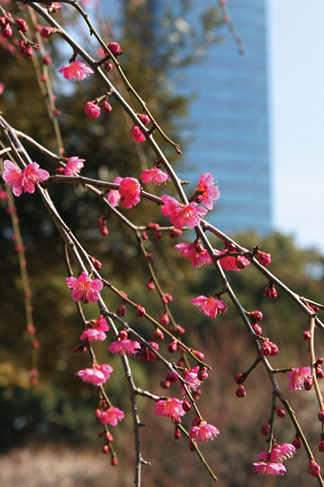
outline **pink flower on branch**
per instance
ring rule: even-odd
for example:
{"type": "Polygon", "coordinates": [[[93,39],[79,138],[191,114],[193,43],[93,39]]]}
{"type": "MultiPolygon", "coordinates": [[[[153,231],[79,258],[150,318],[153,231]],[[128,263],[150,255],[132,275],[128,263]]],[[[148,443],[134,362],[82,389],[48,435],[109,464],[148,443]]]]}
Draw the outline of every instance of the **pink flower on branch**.
{"type": "MultiPolygon", "coordinates": [[[[233,270],[235,271],[239,271],[243,269],[248,265],[250,264],[250,261],[246,258],[245,257],[240,255],[241,256],[228,256],[220,259],[219,261],[221,266],[224,270],[229,271],[233,270]]],[[[216,254],[219,256],[227,253],[230,251],[227,249],[220,251],[214,249],[216,254]]]]}
{"type": "Polygon", "coordinates": [[[145,170],[141,173],[140,178],[141,178],[143,183],[154,182],[155,185],[164,183],[165,182],[170,180],[170,179],[169,175],[165,172],[161,170],[156,167],[153,167],[153,168],[145,170]]]}
{"type": "Polygon", "coordinates": [[[69,288],[72,289],[72,299],[75,301],[81,301],[84,303],[93,302],[97,302],[99,298],[99,291],[101,291],[103,287],[102,281],[98,279],[91,280],[86,273],[87,272],[82,272],[78,278],[72,277],[66,278],[66,282],[69,288]]]}
{"type": "Polygon", "coordinates": [[[210,424],[208,424],[205,420],[201,420],[203,421],[200,421],[199,425],[195,426],[192,427],[189,433],[189,440],[195,440],[198,442],[202,442],[206,441],[210,439],[213,440],[214,435],[216,438],[218,434],[220,434],[219,430],[214,426],[210,424]]]}
{"type": "Polygon", "coordinates": [[[120,204],[124,207],[128,209],[136,205],[140,202],[140,198],[141,188],[139,183],[137,179],[129,177],[126,177],[120,182],[120,186],[118,190],[121,197],[120,200],[120,204]]]}
{"type": "Polygon", "coordinates": [[[200,267],[206,264],[211,264],[212,260],[207,250],[203,248],[201,244],[193,242],[189,244],[184,243],[180,243],[174,246],[178,250],[178,254],[182,255],[185,258],[190,260],[192,267],[196,267],[196,266],[200,267]]]}
{"type": "Polygon", "coordinates": [[[198,194],[202,195],[203,199],[203,203],[208,210],[213,210],[213,200],[217,200],[220,195],[218,187],[214,186],[214,179],[210,173],[203,173],[200,177],[198,183],[198,187],[196,191],[198,194]]]}
{"type": "Polygon", "coordinates": [[[96,320],[95,320],[94,324],[94,328],[99,331],[103,331],[104,332],[109,331],[109,327],[103,315],[102,315],[96,320]]]}
{"type": "Polygon", "coordinates": [[[81,170],[84,166],[85,159],[81,159],[76,156],[74,156],[67,159],[66,165],[64,168],[64,174],[67,176],[73,176],[78,175],[81,170]]]}
{"type": "Polygon", "coordinates": [[[40,181],[48,179],[50,175],[46,170],[41,169],[39,165],[35,162],[33,162],[27,166],[25,168],[23,171],[17,166],[9,160],[5,160],[4,163],[5,170],[3,173],[3,177],[5,181],[8,185],[12,187],[13,194],[16,196],[20,196],[22,192],[27,192],[31,194],[35,192],[35,185],[40,181]]]}
{"type": "Polygon", "coordinates": [[[81,377],[84,382],[91,383],[96,386],[99,386],[106,382],[107,378],[108,380],[113,369],[110,365],[106,364],[100,365],[95,365],[91,368],[82,369],[75,374],[81,377]]]}
{"type": "MultiPolygon", "coordinates": [[[[121,197],[121,196],[118,189],[116,190],[110,190],[107,197],[108,200],[113,207],[116,207],[118,204],[121,197]]],[[[123,179],[122,177],[118,177],[112,182],[115,184],[120,184],[123,179]]]]}
{"type": "Polygon", "coordinates": [[[140,128],[136,125],[134,125],[130,131],[132,139],[139,143],[143,142],[145,139],[145,135],[141,132],[140,128]]]}
{"type": "Polygon", "coordinates": [[[125,416],[123,411],[122,411],[116,407],[115,407],[110,406],[106,411],[104,411],[97,415],[97,417],[102,424],[108,424],[112,426],[116,426],[118,422],[118,420],[122,420],[125,416]]]}
{"type": "Polygon", "coordinates": [[[81,340],[87,340],[91,343],[92,342],[100,341],[104,341],[106,338],[106,334],[102,331],[92,328],[88,328],[90,329],[85,330],[80,337],[81,340]]]}
{"type": "Polygon", "coordinates": [[[260,462],[254,463],[254,467],[253,467],[252,471],[257,473],[258,476],[271,476],[275,477],[278,475],[282,475],[286,472],[286,468],[280,463],[276,463],[269,461],[263,461],[265,462],[260,462]]]}
{"type": "Polygon", "coordinates": [[[295,390],[301,390],[304,384],[305,379],[313,374],[311,372],[311,368],[310,366],[308,367],[297,368],[293,370],[292,370],[288,376],[288,380],[291,380],[289,386],[292,393],[295,390]]]}
{"type": "MultiPolygon", "coordinates": [[[[296,454],[296,449],[292,444],[284,443],[282,445],[278,444],[275,444],[271,451],[270,458],[271,462],[278,462],[280,463],[288,458],[292,458],[294,454],[295,452],[296,454]]],[[[258,455],[259,460],[266,460],[268,455],[268,451],[265,451],[258,455]]]]}
{"type": "Polygon", "coordinates": [[[191,301],[192,304],[199,307],[199,312],[201,312],[207,316],[210,316],[211,318],[215,318],[218,312],[222,314],[226,312],[227,308],[226,304],[221,300],[220,299],[216,299],[212,297],[208,298],[205,296],[201,295],[191,301]]]}
{"type": "Polygon", "coordinates": [[[177,417],[182,416],[186,413],[185,412],[182,407],[183,401],[175,398],[167,398],[166,400],[162,400],[158,401],[155,405],[154,415],[160,415],[166,417],[170,417],[174,419],[177,417]]]}
{"type": "Polygon", "coordinates": [[[89,118],[94,119],[98,118],[100,116],[101,110],[98,104],[99,103],[94,100],[87,102],[84,107],[84,110],[86,114],[89,118]]]}
{"type": "Polygon", "coordinates": [[[107,350],[114,354],[117,354],[121,356],[126,354],[129,355],[135,355],[141,348],[140,344],[138,342],[129,340],[130,339],[123,339],[125,340],[116,341],[112,342],[109,346],[107,350]]]}
{"type": "Polygon", "coordinates": [[[84,63],[79,61],[75,61],[71,63],[71,64],[63,66],[59,71],[66,79],[71,80],[71,79],[84,80],[89,74],[93,74],[94,72],[93,70],[84,63]]]}
{"type": "Polygon", "coordinates": [[[166,216],[170,216],[176,208],[178,208],[180,204],[176,199],[168,195],[162,195],[161,198],[163,204],[161,207],[161,213],[166,216]]]}
{"type": "Polygon", "coordinates": [[[189,204],[179,207],[174,210],[170,216],[170,220],[176,229],[180,229],[186,225],[194,227],[200,224],[201,219],[207,212],[206,208],[198,207],[197,203],[193,202],[189,204]]]}

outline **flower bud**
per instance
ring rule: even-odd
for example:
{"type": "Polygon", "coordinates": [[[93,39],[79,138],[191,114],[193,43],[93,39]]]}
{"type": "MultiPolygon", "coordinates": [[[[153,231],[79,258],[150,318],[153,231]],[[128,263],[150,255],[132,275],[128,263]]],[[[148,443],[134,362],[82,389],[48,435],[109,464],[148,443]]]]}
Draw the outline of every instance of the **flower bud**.
{"type": "Polygon", "coordinates": [[[196,390],[191,392],[192,396],[195,401],[198,401],[200,397],[201,393],[201,390],[200,389],[196,389],[196,390]]]}
{"type": "Polygon", "coordinates": [[[276,410],[276,412],[279,418],[284,418],[286,415],[286,413],[284,409],[277,407],[276,410]]]}
{"type": "Polygon", "coordinates": [[[204,357],[205,357],[203,353],[199,351],[191,349],[191,351],[198,359],[202,361],[203,359],[204,361],[204,357]]]}
{"type": "Polygon", "coordinates": [[[170,381],[166,380],[167,379],[162,379],[160,383],[161,388],[164,389],[168,389],[170,386],[170,381]]]}
{"type": "Polygon", "coordinates": [[[322,357],[319,357],[316,361],[316,365],[320,365],[323,364],[324,360],[322,357]]]}
{"type": "Polygon", "coordinates": [[[197,376],[197,377],[200,381],[204,381],[207,380],[208,377],[207,368],[203,366],[200,366],[197,376]]]}
{"type": "Polygon", "coordinates": [[[48,38],[53,34],[54,28],[47,26],[45,27],[43,27],[40,32],[41,36],[41,37],[46,38],[48,38]]]}
{"type": "Polygon", "coordinates": [[[175,353],[177,351],[178,347],[177,341],[175,340],[173,340],[168,344],[167,349],[169,353],[175,353]]]}
{"type": "Polygon", "coordinates": [[[313,380],[311,376],[307,376],[309,377],[305,378],[304,383],[303,385],[305,390],[308,391],[312,389],[313,385],[313,380]]]}
{"type": "Polygon", "coordinates": [[[143,307],[139,304],[138,304],[136,309],[135,312],[136,316],[139,317],[143,317],[146,313],[146,311],[144,307],[143,307]]]}
{"type": "Polygon", "coordinates": [[[18,30],[25,33],[28,30],[27,25],[24,19],[20,18],[18,18],[17,20],[16,18],[15,24],[18,30]]]}
{"type": "Polygon", "coordinates": [[[107,444],[103,446],[102,451],[104,454],[108,454],[110,451],[109,444],[108,446],[107,444]]]}
{"type": "Polygon", "coordinates": [[[237,388],[236,393],[235,393],[238,398],[244,398],[246,395],[246,391],[243,385],[242,385],[237,388]]]}
{"type": "Polygon", "coordinates": [[[117,456],[114,455],[111,460],[111,465],[113,466],[117,466],[118,464],[117,456]]]}
{"type": "Polygon", "coordinates": [[[142,232],[141,238],[145,241],[149,239],[149,237],[147,233],[146,232],[142,232]]]}
{"type": "Polygon", "coordinates": [[[245,374],[244,373],[240,373],[235,376],[234,380],[237,385],[242,385],[243,383],[245,374]]]}
{"type": "Polygon", "coordinates": [[[94,119],[98,118],[100,116],[101,110],[99,106],[98,107],[98,102],[96,102],[93,100],[88,102],[87,102],[84,107],[84,110],[86,114],[89,118],[94,119]]]}
{"type": "Polygon", "coordinates": [[[137,114],[138,117],[141,122],[145,125],[149,124],[150,123],[150,119],[148,115],[144,114],[137,114]]]}
{"type": "Polygon", "coordinates": [[[64,175],[64,168],[62,167],[58,167],[57,169],[56,167],[55,173],[58,175],[64,175]]]}
{"type": "Polygon", "coordinates": [[[302,445],[301,442],[300,438],[297,434],[292,442],[292,444],[296,449],[296,450],[300,449],[302,445]]]}
{"type": "Polygon", "coordinates": [[[126,312],[126,308],[124,304],[123,304],[117,308],[116,312],[117,316],[121,317],[125,316],[126,312]]]}
{"type": "Polygon", "coordinates": [[[188,400],[184,400],[182,404],[182,406],[183,410],[187,412],[191,410],[192,409],[192,405],[188,400]]]}
{"type": "Polygon", "coordinates": [[[236,259],[236,265],[239,270],[241,270],[245,268],[246,267],[245,258],[242,256],[237,256],[236,259]]]}
{"type": "Polygon", "coordinates": [[[114,439],[111,433],[109,432],[105,432],[105,437],[107,442],[110,443],[114,441],[114,439]]]}
{"type": "Polygon", "coordinates": [[[100,232],[101,236],[107,236],[109,232],[107,227],[104,225],[100,228],[100,232]]]}
{"type": "Polygon", "coordinates": [[[231,252],[235,251],[236,249],[236,245],[234,243],[230,243],[226,245],[226,251],[231,252]]]}
{"type": "Polygon", "coordinates": [[[324,440],[320,440],[319,443],[319,450],[320,452],[324,452],[324,440]]]}
{"type": "Polygon", "coordinates": [[[316,463],[314,459],[313,458],[310,462],[308,470],[308,472],[311,476],[315,477],[320,474],[320,466],[316,463]]]}
{"type": "Polygon", "coordinates": [[[262,344],[260,348],[260,352],[263,356],[267,356],[270,355],[271,351],[271,347],[269,341],[270,340],[265,340],[262,344]]]}
{"type": "Polygon", "coordinates": [[[181,231],[183,230],[172,228],[169,232],[169,237],[172,238],[181,237],[183,232],[181,231]]]}
{"type": "Polygon", "coordinates": [[[119,44],[115,42],[112,42],[108,44],[108,48],[112,54],[116,57],[117,56],[123,54],[123,53],[119,44]]]}
{"type": "Polygon", "coordinates": [[[192,428],[194,426],[198,426],[200,423],[200,419],[198,415],[197,414],[193,420],[192,420],[191,424],[192,428]]]}
{"type": "Polygon", "coordinates": [[[146,255],[148,260],[151,261],[153,260],[153,255],[150,253],[148,251],[146,255]]]}
{"type": "Polygon", "coordinates": [[[254,331],[257,335],[261,335],[262,333],[262,328],[256,323],[257,324],[253,324],[252,327],[254,331]]]}
{"type": "Polygon", "coordinates": [[[324,376],[324,372],[320,366],[316,366],[316,369],[315,370],[317,379],[322,379],[324,376]]]}
{"type": "Polygon", "coordinates": [[[145,136],[141,131],[137,125],[134,125],[131,130],[131,136],[133,139],[134,140],[139,143],[143,142],[145,140],[145,136]]]}
{"type": "Polygon", "coordinates": [[[119,331],[118,336],[120,339],[121,340],[126,340],[128,336],[128,333],[126,329],[121,330],[119,331]]]}
{"type": "Polygon", "coordinates": [[[170,320],[168,314],[166,313],[162,313],[160,316],[160,317],[159,321],[162,326],[166,327],[169,323],[170,320]]]}
{"type": "Polygon", "coordinates": [[[105,61],[103,67],[106,72],[108,72],[112,70],[113,68],[113,64],[107,61],[105,61]]]}
{"type": "Polygon", "coordinates": [[[258,260],[261,265],[266,266],[270,264],[271,262],[271,255],[268,253],[263,252],[259,251],[258,250],[257,256],[258,260]]]}
{"type": "Polygon", "coordinates": [[[263,425],[261,429],[261,434],[264,436],[268,436],[270,432],[270,425],[267,423],[263,425]]]}
{"type": "Polygon", "coordinates": [[[160,231],[155,231],[154,236],[155,240],[156,238],[157,240],[162,238],[162,232],[160,231]]]}
{"type": "Polygon", "coordinates": [[[318,419],[320,422],[324,422],[324,410],[321,410],[318,414],[318,419]]]}
{"type": "Polygon", "coordinates": [[[168,373],[166,379],[171,383],[177,383],[179,379],[178,374],[176,372],[172,371],[171,371],[169,372],[168,373]]]}
{"type": "Polygon", "coordinates": [[[250,313],[253,319],[257,322],[262,320],[263,319],[263,315],[261,311],[255,310],[257,311],[251,311],[250,313]]]}
{"type": "Polygon", "coordinates": [[[1,36],[6,39],[12,36],[13,32],[10,24],[6,24],[2,27],[1,28],[1,36]]]}
{"type": "Polygon", "coordinates": [[[164,340],[164,335],[162,331],[157,327],[154,332],[153,337],[155,341],[159,342],[164,340]]]}
{"type": "Polygon", "coordinates": [[[111,112],[112,108],[108,101],[106,100],[105,99],[102,105],[102,109],[104,113],[108,113],[111,112]]]}
{"type": "Polygon", "coordinates": [[[145,362],[149,361],[150,359],[150,355],[149,351],[145,348],[140,351],[138,356],[139,356],[140,361],[145,362]]]}
{"type": "Polygon", "coordinates": [[[177,441],[178,440],[181,438],[181,430],[177,427],[176,426],[174,433],[174,437],[177,441]]]}
{"type": "Polygon", "coordinates": [[[311,331],[309,330],[307,330],[303,332],[303,340],[310,340],[311,338],[311,331]]]}

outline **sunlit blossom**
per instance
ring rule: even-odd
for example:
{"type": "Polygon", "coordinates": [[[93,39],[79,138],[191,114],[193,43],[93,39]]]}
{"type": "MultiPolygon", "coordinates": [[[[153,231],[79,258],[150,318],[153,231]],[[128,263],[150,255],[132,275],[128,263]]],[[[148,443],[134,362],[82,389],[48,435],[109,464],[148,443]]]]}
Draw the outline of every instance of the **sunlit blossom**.
{"type": "Polygon", "coordinates": [[[166,400],[162,400],[158,401],[155,405],[154,415],[159,415],[167,417],[175,418],[180,416],[184,416],[185,412],[182,407],[183,401],[175,398],[167,398],[166,400]]]}
{"type": "Polygon", "coordinates": [[[214,186],[214,179],[210,173],[203,173],[200,177],[198,183],[197,192],[202,195],[203,199],[203,203],[208,210],[213,210],[213,200],[217,200],[220,195],[218,187],[214,186]]]}
{"type": "Polygon", "coordinates": [[[81,159],[76,156],[75,156],[68,158],[68,159],[64,168],[64,174],[67,176],[71,176],[78,175],[81,170],[84,166],[85,159],[81,159]]]}
{"type": "Polygon", "coordinates": [[[177,207],[179,207],[180,203],[174,198],[168,195],[162,195],[161,198],[163,204],[161,207],[161,213],[166,216],[170,216],[177,207]]]}
{"type": "Polygon", "coordinates": [[[123,411],[116,407],[115,407],[110,406],[107,410],[103,411],[97,416],[101,423],[104,424],[108,424],[112,426],[116,426],[118,422],[118,420],[122,420],[125,416],[123,411]]]}
{"type": "Polygon", "coordinates": [[[175,209],[170,216],[170,220],[176,229],[180,229],[187,225],[193,227],[199,225],[203,216],[207,214],[207,209],[202,207],[198,207],[197,203],[192,202],[187,205],[182,206],[175,209]]]}
{"type": "Polygon", "coordinates": [[[286,468],[280,463],[276,463],[269,461],[265,461],[263,462],[258,462],[254,463],[254,467],[253,467],[252,471],[257,473],[258,476],[271,476],[275,477],[278,475],[282,475],[286,472],[286,468]]]}
{"type": "Polygon", "coordinates": [[[195,426],[192,427],[189,433],[189,440],[195,440],[198,442],[202,442],[206,441],[210,439],[213,440],[213,437],[218,435],[220,433],[218,429],[214,426],[210,424],[208,424],[205,420],[201,420],[203,421],[200,421],[199,425],[195,426]]]}
{"type": "Polygon", "coordinates": [[[106,382],[106,380],[110,377],[110,373],[114,370],[111,366],[107,364],[100,365],[95,365],[91,368],[82,369],[75,374],[81,377],[84,382],[92,383],[93,385],[98,386],[106,382]]]}
{"type": "Polygon", "coordinates": [[[182,255],[185,258],[190,260],[192,268],[197,266],[200,267],[206,264],[211,264],[212,260],[207,250],[200,245],[198,245],[194,242],[189,244],[184,243],[180,243],[174,246],[178,250],[178,254],[182,255]]]}
{"type": "Polygon", "coordinates": [[[102,341],[106,339],[106,334],[102,331],[92,328],[88,328],[90,329],[85,330],[80,337],[81,340],[88,340],[91,344],[91,342],[102,341]]]}
{"type": "Polygon", "coordinates": [[[222,300],[211,297],[207,297],[202,295],[190,301],[193,304],[199,307],[199,311],[206,315],[212,317],[210,318],[215,318],[218,312],[222,314],[226,312],[227,308],[226,304],[222,300]]]}
{"type": "MultiPolygon", "coordinates": [[[[230,270],[238,271],[242,270],[245,267],[250,264],[249,260],[243,256],[239,256],[239,262],[237,256],[226,256],[228,257],[220,258],[219,262],[222,268],[227,271],[232,271],[230,270]]],[[[224,251],[219,251],[215,249],[216,254],[220,256],[221,255],[228,253],[229,251],[228,249],[222,250],[224,251]]]]}
{"type": "Polygon", "coordinates": [[[292,393],[295,390],[301,390],[304,384],[305,379],[309,376],[311,376],[311,368],[310,366],[308,367],[297,368],[293,370],[292,370],[288,376],[288,379],[290,382],[289,386],[292,393]]]}
{"type": "Polygon", "coordinates": [[[165,172],[161,170],[156,167],[152,167],[154,168],[144,170],[141,174],[140,177],[141,178],[143,183],[154,182],[155,185],[164,183],[165,182],[170,180],[170,179],[169,175],[165,172]]]}
{"type": "MultiPolygon", "coordinates": [[[[118,190],[110,190],[107,197],[108,200],[113,207],[116,207],[118,204],[121,197],[121,195],[118,190]]],[[[115,184],[120,184],[120,183],[123,179],[123,178],[118,176],[113,182],[115,184]]]]}
{"type": "Polygon", "coordinates": [[[12,187],[12,191],[15,196],[20,196],[22,192],[33,193],[35,192],[35,186],[39,181],[43,181],[49,178],[50,174],[45,170],[41,169],[39,165],[35,161],[25,167],[23,171],[16,165],[9,160],[5,160],[4,165],[5,169],[3,173],[3,178],[8,185],[12,187]]]}
{"type": "Polygon", "coordinates": [[[93,74],[94,72],[91,68],[84,63],[79,61],[75,61],[67,65],[63,66],[59,71],[66,79],[71,80],[71,79],[84,80],[89,74],[93,74]]]}
{"type": "Polygon", "coordinates": [[[125,178],[124,177],[120,183],[120,186],[118,190],[121,197],[119,203],[124,207],[128,209],[136,205],[140,202],[140,194],[141,190],[140,185],[137,179],[129,177],[125,178]]]}
{"type": "Polygon", "coordinates": [[[102,281],[98,279],[91,280],[86,272],[82,272],[78,278],[72,277],[66,278],[66,282],[69,288],[72,289],[72,299],[75,301],[82,301],[83,303],[92,302],[97,302],[99,298],[99,291],[101,291],[103,287],[102,281]]]}
{"type": "Polygon", "coordinates": [[[116,341],[112,342],[109,346],[107,350],[114,354],[117,354],[121,356],[126,354],[129,355],[135,355],[141,348],[140,344],[138,342],[129,340],[130,339],[123,339],[125,340],[116,341]]]}

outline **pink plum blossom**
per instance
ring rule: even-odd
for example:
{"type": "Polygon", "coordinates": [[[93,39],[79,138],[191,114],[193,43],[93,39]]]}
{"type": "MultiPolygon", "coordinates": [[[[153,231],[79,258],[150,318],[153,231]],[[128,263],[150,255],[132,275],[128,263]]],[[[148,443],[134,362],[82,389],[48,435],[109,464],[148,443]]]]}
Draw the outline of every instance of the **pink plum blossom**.
{"type": "Polygon", "coordinates": [[[116,341],[112,342],[109,346],[107,350],[114,354],[117,354],[121,356],[126,354],[129,355],[135,355],[141,348],[140,344],[138,342],[129,340],[130,339],[123,339],[125,340],[116,341]]]}
{"type": "Polygon", "coordinates": [[[91,368],[82,369],[75,374],[81,377],[84,382],[92,383],[93,385],[98,386],[106,382],[106,380],[110,377],[110,373],[114,370],[111,366],[107,364],[100,365],[95,365],[91,368]]]}
{"type": "Polygon", "coordinates": [[[196,267],[196,266],[200,267],[206,264],[211,264],[212,260],[207,250],[193,242],[189,244],[184,243],[180,243],[174,246],[178,250],[178,254],[182,255],[185,258],[190,260],[192,267],[196,267]]]}
{"type": "Polygon", "coordinates": [[[153,168],[145,170],[141,173],[140,178],[141,178],[143,183],[147,183],[151,181],[154,182],[155,185],[163,183],[170,180],[170,179],[169,175],[165,172],[161,170],[156,167],[153,167],[153,168]]]}
{"type": "Polygon", "coordinates": [[[202,195],[203,199],[203,203],[208,210],[213,210],[213,200],[217,200],[220,195],[218,187],[214,186],[214,179],[210,173],[204,173],[199,177],[197,192],[202,195]]]}
{"type": "Polygon", "coordinates": [[[162,400],[158,401],[155,405],[154,415],[159,415],[167,417],[175,418],[180,416],[184,416],[185,412],[182,407],[183,401],[175,398],[167,398],[166,400],[162,400]]]}
{"type": "Polygon", "coordinates": [[[182,206],[175,209],[170,216],[170,220],[176,229],[181,229],[186,225],[194,227],[200,224],[201,219],[207,212],[206,208],[198,207],[196,202],[192,202],[187,205],[182,206]]]}
{"type": "Polygon", "coordinates": [[[137,142],[140,143],[144,141],[145,140],[145,136],[137,125],[134,125],[131,130],[130,133],[131,133],[131,137],[137,142]]]}
{"type": "Polygon", "coordinates": [[[75,61],[71,63],[71,64],[63,66],[59,71],[66,79],[71,80],[71,79],[84,80],[89,74],[93,74],[94,72],[93,70],[84,63],[79,61],[75,61]]]}
{"type": "Polygon", "coordinates": [[[141,190],[140,185],[137,179],[129,177],[126,177],[120,182],[120,186],[118,190],[121,197],[120,200],[120,204],[124,207],[128,209],[136,205],[140,202],[140,194],[141,190]]]}
{"type": "Polygon", "coordinates": [[[87,340],[91,343],[92,342],[100,341],[104,341],[106,338],[106,334],[102,331],[92,328],[88,328],[90,329],[85,330],[80,337],[81,340],[87,340]]]}
{"type": "Polygon", "coordinates": [[[48,179],[50,175],[46,170],[41,169],[39,165],[35,161],[25,167],[23,171],[17,166],[9,160],[5,160],[4,163],[5,170],[3,173],[3,177],[5,181],[8,185],[12,187],[13,194],[16,196],[20,196],[22,192],[35,193],[35,185],[40,181],[48,179]]]}
{"type": "Polygon", "coordinates": [[[258,476],[272,476],[274,477],[278,475],[282,475],[286,472],[286,468],[280,463],[276,463],[269,461],[263,461],[265,462],[260,462],[254,463],[254,467],[253,467],[252,471],[257,473],[258,476]]]}
{"type": "MultiPolygon", "coordinates": [[[[283,445],[277,444],[274,445],[271,452],[270,457],[271,462],[278,462],[280,463],[288,458],[292,458],[294,454],[297,450],[296,449],[292,444],[285,443],[281,444],[283,445]]],[[[266,460],[268,456],[268,451],[265,451],[258,455],[259,460],[266,460]]]]}
{"type": "Polygon", "coordinates": [[[301,368],[297,368],[291,371],[289,375],[288,376],[289,381],[290,379],[290,383],[289,386],[292,393],[295,390],[301,390],[304,384],[305,379],[309,376],[311,376],[311,367],[303,367],[301,368]]]}
{"type": "Polygon", "coordinates": [[[210,316],[211,318],[215,318],[218,312],[222,314],[226,312],[227,308],[226,304],[221,300],[220,299],[216,299],[212,297],[208,298],[205,296],[201,295],[191,301],[191,303],[199,307],[199,312],[201,312],[207,316],[210,316]]]}
{"type": "Polygon", "coordinates": [[[113,55],[115,56],[119,54],[122,54],[122,50],[120,46],[117,42],[112,42],[108,44],[108,48],[113,55]]]}
{"type": "Polygon", "coordinates": [[[83,303],[92,302],[97,302],[99,298],[99,291],[101,291],[103,287],[103,283],[98,279],[91,280],[86,273],[87,272],[82,272],[78,278],[72,277],[66,278],[66,282],[69,288],[72,289],[72,299],[75,301],[82,301],[83,303]]]}
{"type": "MultiPolygon", "coordinates": [[[[190,389],[196,390],[201,384],[202,381],[198,379],[199,366],[197,366],[189,370],[184,369],[183,376],[184,380],[189,384],[190,389]]],[[[180,385],[181,391],[184,396],[187,393],[182,385],[180,385]]]]}
{"type": "Polygon", "coordinates": [[[208,424],[205,420],[201,420],[203,421],[200,421],[199,425],[195,426],[192,427],[189,433],[189,440],[195,440],[198,442],[203,442],[208,440],[209,439],[213,440],[213,435],[216,436],[220,433],[218,429],[214,426],[210,424],[208,424]]]}
{"type": "MultiPolygon", "coordinates": [[[[118,189],[116,190],[110,190],[107,197],[108,200],[113,207],[116,207],[118,204],[121,197],[120,193],[119,193],[118,189]]],[[[115,184],[120,184],[120,183],[123,179],[122,177],[118,177],[112,182],[115,184]]]]}
{"type": "Polygon", "coordinates": [[[118,422],[118,420],[122,420],[125,416],[123,411],[122,411],[116,407],[111,406],[106,410],[102,412],[97,416],[99,420],[100,420],[102,424],[108,424],[112,426],[116,426],[118,422]]]}
{"type": "Polygon", "coordinates": [[[96,320],[95,320],[94,324],[94,328],[99,331],[103,331],[104,332],[109,331],[109,327],[103,315],[102,315],[96,320]]]}
{"type": "Polygon", "coordinates": [[[163,204],[161,207],[161,213],[166,216],[170,216],[176,208],[178,208],[180,204],[176,199],[168,195],[162,195],[161,198],[163,204]]]}
{"type": "Polygon", "coordinates": [[[68,159],[64,168],[64,174],[67,176],[71,176],[78,175],[81,170],[84,166],[85,159],[81,159],[76,156],[75,156],[68,158],[68,159]]]}
{"type": "MultiPolygon", "coordinates": [[[[240,265],[238,268],[238,261],[236,256],[226,256],[228,257],[221,258],[219,261],[222,268],[227,271],[232,271],[230,270],[238,271],[242,270],[245,267],[250,264],[250,261],[246,258],[244,256],[240,256],[240,265]]],[[[222,255],[228,253],[228,249],[221,251],[214,249],[216,254],[218,255],[222,255]]]]}

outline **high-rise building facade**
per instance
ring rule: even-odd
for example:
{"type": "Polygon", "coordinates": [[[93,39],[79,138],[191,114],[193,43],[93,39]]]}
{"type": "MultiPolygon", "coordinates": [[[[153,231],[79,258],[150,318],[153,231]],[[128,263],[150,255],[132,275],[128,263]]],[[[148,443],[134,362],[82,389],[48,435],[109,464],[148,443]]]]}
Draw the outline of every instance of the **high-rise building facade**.
{"type": "MultiPolygon", "coordinates": [[[[215,33],[223,36],[223,41],[212,45],[207,50],[202,61],[185,69],[183,79],[177,84],[177,91],[187,95],[194,94],[189,105],[189,118],[185,132],[189,137],[188,148],[184,153],[187,171],[186,178],[195,183],[202,172],[209,172],[218,180],[221,197],[215,204],[213,213],[208,213],[208,221],[226,232],[234,232],[255,229],[265,234],[271,230],[271,179],[269,145],[269,121],[268,96],[266,0],[228,0],[228,9],[234,24],[243,40],[245,55],[239,54],[234,40],[226,24],[215,33]]],[[[209,0],[201,0],[194,9],[188,21],[194,25],[195,19],[203,9],[216,3],[209,0]]],[[[163,7],[163,1],[155,0],[158,5],[156,13],[163,7]]]]}

